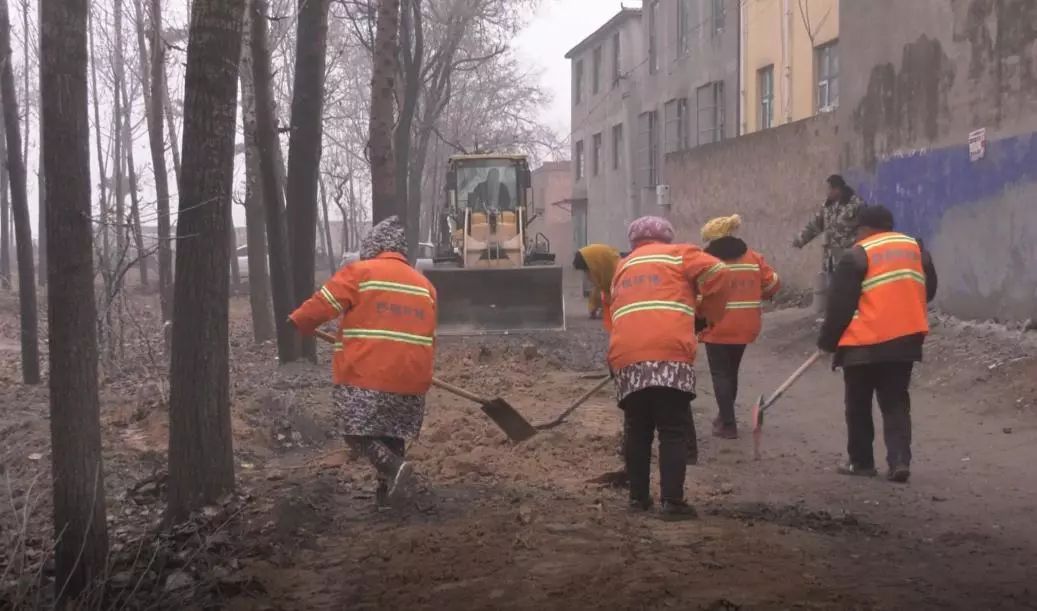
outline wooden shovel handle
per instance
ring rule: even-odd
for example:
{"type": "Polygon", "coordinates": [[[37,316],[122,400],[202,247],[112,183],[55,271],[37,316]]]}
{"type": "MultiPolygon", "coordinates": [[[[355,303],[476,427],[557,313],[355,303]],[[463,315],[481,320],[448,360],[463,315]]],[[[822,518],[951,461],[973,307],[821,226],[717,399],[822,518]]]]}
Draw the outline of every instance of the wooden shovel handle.
{"type": "Polygon", "coordinates": [[[760,406],[762,412],[775,401],[804,374],[823,354],[821,350],[817,350],[794,372],[765,400],[764,404],[760,406]]]}
{"type": "MultiPolygon", "coordinates": [[[[435,386],[450,393],[483,405],[489,403],[488,399],[479,396],[466,390],[433,377],[432,384],[435,386]]],[[[314,331],[314,335],[325,342],[333,344],[338,340],[331,334],[318,329],[314,331]]]]}

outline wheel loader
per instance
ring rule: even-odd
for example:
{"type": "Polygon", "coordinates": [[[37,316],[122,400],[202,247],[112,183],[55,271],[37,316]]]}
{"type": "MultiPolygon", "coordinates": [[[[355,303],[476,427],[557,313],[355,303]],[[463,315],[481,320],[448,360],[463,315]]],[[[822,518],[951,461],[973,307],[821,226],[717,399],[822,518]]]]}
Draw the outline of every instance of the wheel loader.
{"type": "Polygon", "coordinates": [[[560,331],[565,329],[562,268],[557,265],[548,240],[541,232],[532,237],[526,229],[535,216],[528,160],[524,155],[477,154],[452,156],[449,160],[446,181],[446,200],[438,216],[436,246],[432,267],[422,270],[436,288],[438,297],[438,333],[442,335],[476,335],[539,331],[560,331]]]}

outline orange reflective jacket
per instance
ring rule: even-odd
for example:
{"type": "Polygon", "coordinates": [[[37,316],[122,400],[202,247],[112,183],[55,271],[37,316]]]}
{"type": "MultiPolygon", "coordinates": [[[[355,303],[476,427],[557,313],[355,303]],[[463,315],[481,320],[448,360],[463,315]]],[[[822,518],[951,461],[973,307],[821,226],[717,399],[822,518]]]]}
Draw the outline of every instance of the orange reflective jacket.
{"type": "Polygon", "coordinates": [[[838,342],[841,347],[874,345],[901,337],[928,332],[926,285],[921,250],[916,240],[908,236],[894,232],[884,232],[870,237],[857,243],[866,253],[868,264],[866,275],[861,285],[861,293],[856,314],[838,342]]]}
{"type": "Polygon", "coordinates": [[[761,255],[749,249],[744,255],[732,261],[725,261],[728,272],[729,298],[724,317],[717,323],[703,332],[701,338],[703,342],[717,344],[749,344],[756,340],[762,327],[762,301],[773,297],[780,287],[779,277],[761,255]]]}
{"type": "Polygon", "coordinates": [[[695,245],[650,243],[637,248],[620,263],[612,287],[611,319],[612,323],[608,356],[609,367],[614,371],[635,363],[649,361],[694,362],[697,346],[695,331],[696,303],[702,316],[711,321],[719,321],[724,313],[729,291],[725,264],[695,245]]]}
{"type": "Polygon", "coordinates": [[[344,267],[290,316],[301,333],[310,334],[322,323],[340,317],[338,337],[332,364],[334,383],[396,394],[417,395],[426,393],[431,385],[434,354],[434,336],[436,325],[436,296],[434,288],[422,274],[409,265],[404,257],[395,253],[384,253],[373,259],[358,261],[344,267]]]}

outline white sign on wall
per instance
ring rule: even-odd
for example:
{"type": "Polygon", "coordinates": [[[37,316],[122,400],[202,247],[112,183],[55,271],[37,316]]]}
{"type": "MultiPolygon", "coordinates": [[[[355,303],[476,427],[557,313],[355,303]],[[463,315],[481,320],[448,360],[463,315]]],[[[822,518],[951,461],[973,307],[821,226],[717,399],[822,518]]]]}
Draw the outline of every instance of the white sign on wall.
{"type": "Polygon", "coordinates": [[[980,128],[969,133],[968,140],[970,161],[975,162],[985,157],[986,147],[986,135],[985,128],[980,128]]]}

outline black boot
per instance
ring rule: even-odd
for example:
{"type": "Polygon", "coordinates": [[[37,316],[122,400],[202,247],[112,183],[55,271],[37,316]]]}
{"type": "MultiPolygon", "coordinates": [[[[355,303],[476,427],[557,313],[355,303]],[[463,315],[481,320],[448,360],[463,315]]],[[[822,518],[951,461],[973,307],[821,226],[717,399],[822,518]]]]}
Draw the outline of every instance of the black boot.
{"type": "Polygon", "coordinates": [[[667,521],[678,521],[695,519],[698,517],[696,509],[684,500],[663,500],[660,512],[663,519],[667,521]]]}

